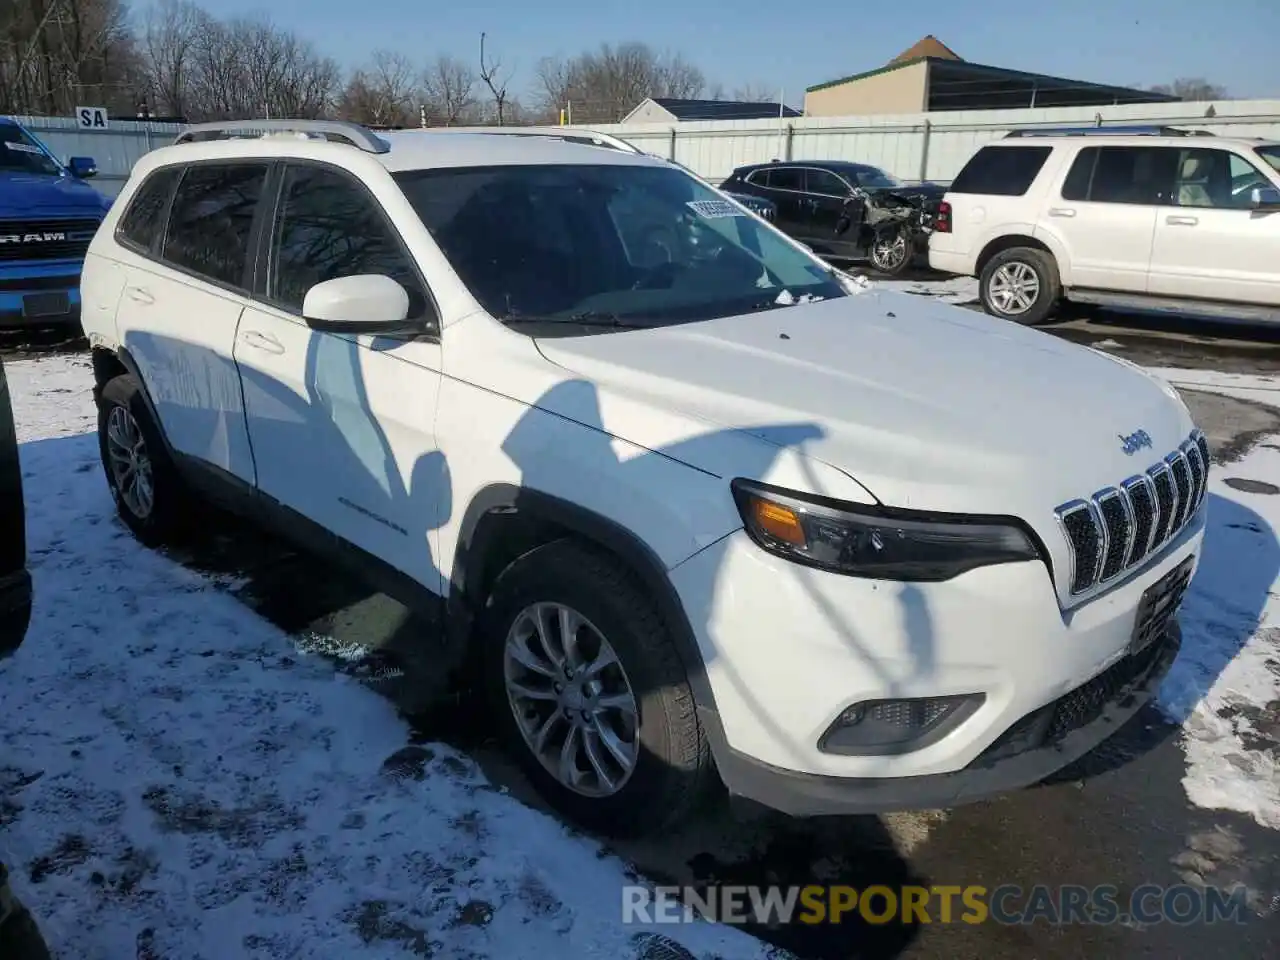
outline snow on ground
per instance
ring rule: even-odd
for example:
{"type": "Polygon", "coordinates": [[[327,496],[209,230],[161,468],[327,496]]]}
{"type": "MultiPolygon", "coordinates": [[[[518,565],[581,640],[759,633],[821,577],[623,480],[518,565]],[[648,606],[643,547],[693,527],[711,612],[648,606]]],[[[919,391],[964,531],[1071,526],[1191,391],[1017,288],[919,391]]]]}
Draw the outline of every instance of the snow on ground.
{"type": "Polygon", "coordinates": [[[1201,807],[1239,811],[1270,828],[1280,830],[1280,600],[1276,596],[1280,562],[1280,497],[1239,491],[1227,486],[1224,479],[1234,477],[1280,483],[1280,449],[1259,445],[1241,460],[1226,467],[1215,467],[1211,475],[1208,528],[1202,561],[1182,607],[1184,646],[1157,699],[1164,713],[1183,727],[1187,769],[1183,783],[1190,801],[1201,807]]]}
{"type": "Polygon", "coordinates": [[[953,277],[943,280],[909,280],[901,281],[876,279],[875,283],[877,287],[915,294],[929,296],[947,303],[956,304],[976,303],[980,300],[977,279],[970,277],[953,277]]]}
{"type": "MultiPolygon", "coordinates": [[[[8,727],[0,767],[0,856],[21,869],[13,878],[61,955],[82,960],[172,956],[209,958],[390,957],[431,953],[453,957],[633,957],[641,927],[621,925],[622,887],[631,877],[623,862],[491,786],[467,756],[442,745],[414,746],[388,703],[254,614],[227,592],[226,582],[195,573],[137,545],[116,520],[98,463],[88,364],[83,357],[57,356],[8,364],[26,480],[30,558],[36,585],[35,615],[27,643],[0,671],[0,695],[8,727]]],[[[1222,482],[1229,475],[1280,483],[1280,450],[1261,445],[1241,461],[1215,471],[1205,558],[1184,606],[1184,650],[1159,695],[1161,708],[1184,728],[1187,795],[1198,806],[1236,810],[1280,830],[1280,773],[1276,766],[1275,706],[1280,702],[1280,628],[1272,594],[1280,567],[1280,498],[1237,491],[1222,482]]],[[[658,927],[699,955],[765,957],[765,947],[738,931],[703,924],[658,927]]],[[[1199,389],[1265,388],[1199,372],[1176,371],[1199,389]]]]}
{"type": "MultiPolygon", "coordinates": [[[[306,651],[229,595],[220,584],[139,546],[115,518],[99,465],[87,369],[82,359],[58,357],[10,364],[28,503],[30,561],[35,580],[35,612],[27,643],[0,670],[5,738],[0,764],[0,857],[14,866],[17,894],[31,904],[56,955],[77,960],[118,960],[123,957],[255,958],[447,956],[451,958],[631,957],[642,951],[643,926],[621,924],[626,865],[545,815],[526,807],[490,785],[468,757],[442,745],[410,746],[408,729],[384,699],[306,651]]],[[[764,945],[737,930],[703,923],[653,928],[703,957],[765,957],[764,945]]]]}

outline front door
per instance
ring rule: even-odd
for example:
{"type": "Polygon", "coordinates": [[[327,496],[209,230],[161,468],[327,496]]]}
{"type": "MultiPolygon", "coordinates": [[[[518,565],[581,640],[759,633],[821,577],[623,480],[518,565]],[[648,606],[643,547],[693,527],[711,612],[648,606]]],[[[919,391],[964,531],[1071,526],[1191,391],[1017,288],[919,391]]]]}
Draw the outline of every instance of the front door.
{"type": "Polygon", "coordinates": [[[832,171],[809,167],[805,169],[805,189],[804,206],[806,214],[805,241],[820,250],[826,249],[834,256],[853,259],[865,254],[859,239],[861,223],[852,223],[844,234],[837,233],[837,227],[852,192],[850,185],[832,171]]]}
{"type": "Polygon", "coordinates": [[[424,284],[396,230],[371,192],[347,173],[325,166],[301,163],[285,166],[262,300],[246,309],[234,351],[243,382],[249,433],[261,492],[439,593],[443,589],[432,546],[448,503],[447,474],[435,443],[434,424],[440,380],[441,348],[436,338],[391,338],[318,333],[300,316],[304,295],[316,283],[342,276],[376,273],[393,277],[410,291],[411,312],[425,318],[431,311],[424,284]]]}
{"type": "Polygon", "coordinates": [[[1156,222],[1149,292],[1158,295],[1280,306],[1280,213],[1251,209],[1253,187],[1276,187],[1261,169],[1239,154],[1219,149],[1190,149],[1181,151],[1172,203],[1160,211],[1156,222]]]}

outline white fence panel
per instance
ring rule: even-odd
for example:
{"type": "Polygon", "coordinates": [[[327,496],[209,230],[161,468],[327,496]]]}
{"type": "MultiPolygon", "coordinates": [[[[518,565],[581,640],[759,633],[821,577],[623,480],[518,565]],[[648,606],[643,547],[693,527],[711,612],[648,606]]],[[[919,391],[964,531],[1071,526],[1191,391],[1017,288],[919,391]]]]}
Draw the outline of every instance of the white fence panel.
{"type": "Polygon", "coordinates": [[[879,166],[907,181],[927,179],[949,182],[980,145],[999,138],[1015,127],[1113,124],[1170,125],[1207,130],[1223,136],[1280,138],[1280,100],[1258,100],[1205,103],[1136,104],[1123,106],[951,112],[926,114],[692,122],[671,124],[607,124],[590,127],[628,140],[644,151],[675,159],[716,183],[739,165],[776,159],[850,159],[879,166]]]}

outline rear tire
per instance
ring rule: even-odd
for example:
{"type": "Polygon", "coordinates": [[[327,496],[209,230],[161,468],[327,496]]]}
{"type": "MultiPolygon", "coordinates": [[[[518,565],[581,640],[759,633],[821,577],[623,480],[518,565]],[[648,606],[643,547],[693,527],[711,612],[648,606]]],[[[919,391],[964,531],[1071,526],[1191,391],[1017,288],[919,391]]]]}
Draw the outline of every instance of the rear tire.
{"type": "Polygon", "coordinates": [[[598,833],[623,837],[652,833],[686,818],[705,796],[714,771],[706,736],[699,725],[684,663],[657,608],[626,569],[607,554],[572,540],[561,540],[536,548],[515,561],[497,578],[479,626],[484,645],[484,683],[500,737],[543,798],[562,815],[598,833]],[[560,636],[564,623],[570,623],[572,656],[560,636]],[[572,764],[560,765],[566,742],[571,742],[572,764]],[[551,646],[541,645],[545,633],[551,646]]]}
{"type": "Polygon", "coordinates": [[[979,278],[980,296],[985,311],[990,315],[1024,325],[1037,325],[1046,321],[1054,310],[1061,296],[1061,284],[1055,260],[1048,252],[1032,247],[1016,247],[999,252],[986,264],[979,278]]]}
{"type": "Polygon", "coordinates": [[[154,422],[138,381],[133,375],[123,374],[109,381],[102,390],[99,402],[98,430],[100,454],[109,487],[121,519],[140,542],[152,547],[179,542],[192,530],[192,499],[169,454],[158,425],[154,422]]]}

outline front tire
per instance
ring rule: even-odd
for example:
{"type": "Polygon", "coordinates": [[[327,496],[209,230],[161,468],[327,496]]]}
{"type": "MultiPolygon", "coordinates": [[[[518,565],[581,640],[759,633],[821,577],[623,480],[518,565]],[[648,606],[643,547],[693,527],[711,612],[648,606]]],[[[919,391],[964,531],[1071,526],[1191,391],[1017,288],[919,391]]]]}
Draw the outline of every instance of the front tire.
{"type": "Polygon", "coordinates": [[[482,618],[485,684],[502,741],[546,801],[560,813],[597,833],[619,836],[649,834],[684,819],[703,797],[713,771],[708,743],[698,722],[685,668],[665,621],[633,577],[609,555],[570,539],[538,547],[512,563],[497,579],[482,618]]]}
{"type": "Polygon", "coordinates": [[[999,252],[986,264],[979,278],[980,295],[984,309],[988,314],[1023,325],[1038,325],[1047,320],[1061,297],[1061,285],[1056,263],[1051,255],[1043,250],[1027,247],[1016,247],[999,252]]]}
{"type": "Polygon", "coordinates": [[[126,374],[115,377],[104,386],[99,403],[98,430],[100,454],[109,487],[121,519],[140,542],[152,547],[179,542],[189,531],[192,514],[189,494],[169,455],[158,425],[154,422],[136,377],[126,374]]]}

